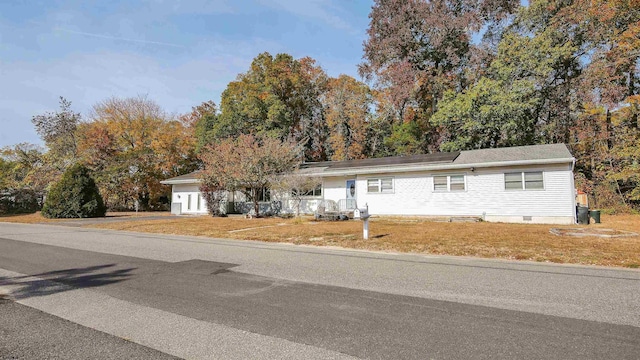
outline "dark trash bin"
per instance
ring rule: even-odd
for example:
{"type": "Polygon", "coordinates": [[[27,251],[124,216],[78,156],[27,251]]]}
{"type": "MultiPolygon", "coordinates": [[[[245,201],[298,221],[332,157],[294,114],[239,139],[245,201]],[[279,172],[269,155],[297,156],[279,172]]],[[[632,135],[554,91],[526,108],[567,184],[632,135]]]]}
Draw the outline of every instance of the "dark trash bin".
{"type": "Polygon", "coordinates": [[[594,223],[598,224],[601,223],[600,217],[601,213],[601,211],[599,210],[592,210],[590,211],[589,212],[589,216],[594,219],[594,223]]]}
{"type": "Polygon", "coordinates": [[[589,223],[589,211],[588,207],[578,206],[577,208],[577,212],[578,224],[588,225],[589,223]]]}

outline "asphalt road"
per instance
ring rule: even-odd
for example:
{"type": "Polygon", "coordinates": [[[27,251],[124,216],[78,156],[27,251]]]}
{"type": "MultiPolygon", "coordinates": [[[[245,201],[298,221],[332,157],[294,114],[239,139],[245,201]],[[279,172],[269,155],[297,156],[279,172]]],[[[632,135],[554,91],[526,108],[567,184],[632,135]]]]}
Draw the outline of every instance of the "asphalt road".
{"type": "Polygon", "coordinates": [[[170,354],[186,358],[519,358],[638,358],[640,351],[640,272],[630,270],[377,253],[236,241],[126,233],[46,226],[0,224],[0,292],[8,293],[16,301],[91,328],[170,354]]]}
{"type": "Polygon", "coordinates": [[[176,358],[157,351],[99,331],[84,327],[9,300],[0,299],[0,354],[0,359],[19,359],[23,360],[32,359],[97,359],[101,360],[140,359],[176,359],[176,358]]]}

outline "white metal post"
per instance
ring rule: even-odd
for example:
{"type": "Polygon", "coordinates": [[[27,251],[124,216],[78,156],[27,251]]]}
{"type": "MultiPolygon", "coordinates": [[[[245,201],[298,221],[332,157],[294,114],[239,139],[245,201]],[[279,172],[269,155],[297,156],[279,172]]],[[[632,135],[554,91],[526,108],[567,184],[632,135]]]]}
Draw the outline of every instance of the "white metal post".
{"type": "Polygon", "coordinates": [[[368,218],[367,218],[363,220],[363,239],[368,239],[369,231],[369,222],[368,218]]]}

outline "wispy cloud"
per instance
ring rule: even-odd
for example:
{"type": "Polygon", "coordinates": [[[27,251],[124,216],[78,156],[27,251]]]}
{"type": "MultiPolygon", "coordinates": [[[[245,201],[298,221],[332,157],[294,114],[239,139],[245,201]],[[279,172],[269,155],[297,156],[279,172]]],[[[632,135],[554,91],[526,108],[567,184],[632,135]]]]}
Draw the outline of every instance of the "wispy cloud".
{"type": "Polygon", "coordinates": [[[53,30],[57,31],[74,34],[97,38],[129,42],[147,44],[153,45],[166,46],[180,48],[184,48],[184,46],[178,44],[163,42],[138,39],[119,37],[108,35],[96,33],[84,32],[57,27],[53,30]]]}
{"type": "Polygon", "coordinates": [[[308,0],[304,1],[294,0],[260,0],[260,3],[266,6],[275,7],[289,12],[295,15],[318,19],[338,29],[345,30],[352,33],[356,31],[348,22],[336,14],[340,8],[331,0],[308,0]]]}

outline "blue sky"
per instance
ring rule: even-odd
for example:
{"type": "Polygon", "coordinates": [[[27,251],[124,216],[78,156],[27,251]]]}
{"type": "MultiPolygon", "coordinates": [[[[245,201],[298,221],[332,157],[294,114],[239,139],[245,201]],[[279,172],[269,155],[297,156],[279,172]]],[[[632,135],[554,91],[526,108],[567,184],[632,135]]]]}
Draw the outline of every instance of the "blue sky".
{"type": "Polygon", "coordinates": [[[310,55],[333,77],[343,73],[357,77],[357,64],[362,61],[362,43],[365,39],[371,0],[217,0],[69,1],[38,1],[2,0],[0,4],[0,148],[22,142],[41,143],[31,124],[31,116],[58,109],[58,96],[63,96],[72,102],[74,109],[86,114],[94,104],[112,96],[126,97],[144,94],[156,101],[169,113],[181,114],[208,99],[219,103],[221,93],[237,74],[246,71],[252,59],[261,52],[288,53],[297,58],[310,55]]]}

